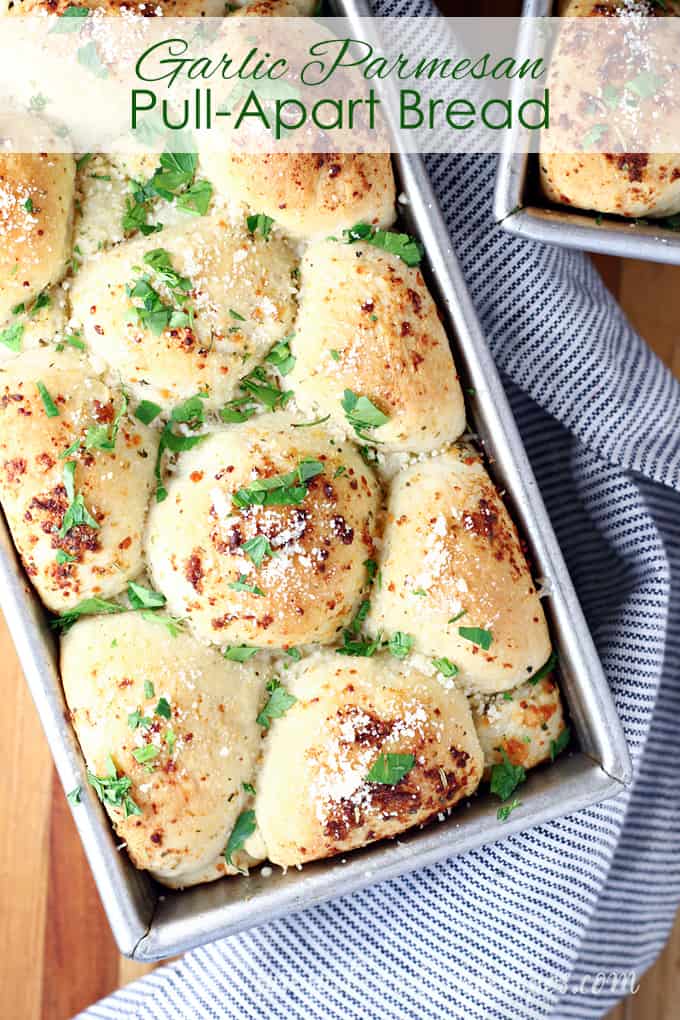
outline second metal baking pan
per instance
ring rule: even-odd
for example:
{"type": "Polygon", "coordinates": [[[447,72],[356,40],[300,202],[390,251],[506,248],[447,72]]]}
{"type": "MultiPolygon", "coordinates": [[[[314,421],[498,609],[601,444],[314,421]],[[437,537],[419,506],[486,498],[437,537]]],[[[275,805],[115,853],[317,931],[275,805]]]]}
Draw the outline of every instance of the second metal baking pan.
{"type": "MultiPolygon", "coordinates": [[[[119,848],[107,816],[87,783],[83,760],[67,715],[59,677],[57,647],[45,614],[20,565],[4,521],[0,519],[0,599],[41,718],[64,789],[83,787],[83,802],[74,807],[74,817],[119,948],[126,955],[145,961],[161,959],[205,943],[500,839],[617,794],[631,778],[630,759],[611,695],[491,356],[485,342],[422,161],[414,155],[395,157],[404,228],[420,237],[426,248],[428,282],[440,307],[464,384],[471,390],[468,413],[489,457],[489,468],[498,486],[506,491],[510,509],[528,544],[533,565],[551,593],[545,606],[561,666],[561,684],[575,736],[573,752],[562,756],[552,767],[533,770],[522,790],[522,806],[505,824],[496,819],[498,800],[482,793],[446,820],[338,858],[307,865],[302,871],[254,870],[250,877],[231,878],[178,893],[158,886],[145,874],[137,871],[119,848]]],[[[358,18],[369,15],[362,0],[339,0],[332,9],[348,18],[360,33],[358,18]]]]}
{"type": "MultiPolygon", "coordinates": [[[[520,151],[520,134],[510,131],[506,137],[499,161],[494,200],[494,216],[503,229],[516,236],[575,249],[680,265],[680,232],[649,219],[639,221],[554,205],[541,193],[538,171],[538,154],[520,151]]],[[[549,17],[554,7],[552,0],[526,0],[523,6],[523,18],[549,17]]]]}

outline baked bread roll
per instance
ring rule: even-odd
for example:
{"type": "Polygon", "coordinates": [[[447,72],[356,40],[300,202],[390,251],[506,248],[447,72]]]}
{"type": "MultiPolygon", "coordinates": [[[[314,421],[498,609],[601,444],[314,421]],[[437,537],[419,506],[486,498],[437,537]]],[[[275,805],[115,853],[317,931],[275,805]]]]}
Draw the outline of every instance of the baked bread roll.
{"type": "MultiPolygon", "coordinates": [[[[179,18],[222,17],[225,12],[224,0],[152,0],[145,0],[131,4],[126,0],[80,0],[77,6],[86,7],[107,17],[124,16],[154,17],[158,16],[179,18]]],[[[62,15],[70,7],[74,6],[71,0],[15,0],[8,13],[21,16],[32,15],[41,12],[62,15]]]]}
{"type": "MultiPolygon", "coordinates": [[[[676,154],[633,152],[621,152],[620,136],[612,129],[597,145],[611,144],[613,152],[584,152],[584,137],[588,134],[580,117],[570,118],[566,110],[581,111],[582,105],[599,103],[605,127],[612,115],[603,96],[602,70],[594,64],[591,52],[570,40],[577,24],[567,22],[560,35],[551,65],[549,84],[554,108],[564,112],[550,127],[550,148],[562,150],[549,152],[543,138],[539,160],[541,185],[544,193],[549,200],[558,204],[631,218],[672,216],[680,211],[680,156],[676,154]]],[[[586,17],[610,18],[623,10],[617,2],[602,3],[595,0],[568,0],[560,4],[560,16],[564,18],[586,17]]],[[[651,0],[626,13],[636,17],[678,15],[680,6],[670,0],[659,5],[651,0]]],[[[641,97],[634,115],[644,123],[657,114],[658,96],[641,97]]],[[[620,63],[625,78],[631,78],[625,58],[620,63]]],[[[612,46],[620,39],[618,35],[612,39],[612,46]]],[[[616,91],[613,78],[608,83],[616,91]]]]}
{"type": "Polygon", "coordinates": [[[231,866],[226,863],[223,851],[240,813],[248,808],[251,799],[242,784],[252,784],[261,738],[256,719],[263,698],[264,680],[254,666],[229,662],[185,633],[170,638],[165,627],[142,618],[139,613],[129,612],[116,616],[82,619],[61,639],[61,672],[68,708],[90,773],[106,781],[113,761],[118,778],[127,777],[132,804],[103,802],[135,866],[149,870],[164,885],[183,887],[235,873],[252,861],[240,851],[233,854],[231,866]]]}
{"type": "Polygon", "coordinates": [[[201,155],[201,168],[224,196],[244,203],[254,211],[268,215],[292,237],[304,239],[321,238],[363,222],[379,227],[391,226],[395,218],[395,188],[390,157],[386,154],[338,154],[304,153],[246,154],[205,151],[201,155]]]}
{"type": "Polygon", "coordinates": [[[335,442],[319,427],[293,428],[291,416],[279,414],[213,434],[190,452],[180,455],[177,471],[167,484],[168,498],[151,508],[145,548],[154,583],[166,595],[171,613],[188,619],[198,636],[213,643],[283,648],[314,642],[330,643],[354,614],[366,577],[365,559],[372,557],[372,537],[381,496],[377,482],[352,445],[335,442]],[[256,501],[266,495],[252,490],[264,479],[273,502],[261,505],[256,501]]]}
{"type": "Polygon", "coordinates": [[[5,325],[18,305],[29,306],[40,293],[63,276],[70,253],[75,167],[73,156],[42,153],[1,153],[0,158],[0,309],[0,329],[5,325]]]}
{"type": "Polygon", "coordinates": [[[118,593],[142,568],[142,532],[151,491],[158,440],[152,431],[123,412],[123,393],[111,389],[93,375],[89,364],[68,350],[29,351],[0,368],[0,500],[27,573],[47,607],[57,613],[92,595],[107,598],[118,593]],[[114,449],[101,448],[114,440],[114,449]]]}
{"type": "Polygon", "coordinates": [[[266,738],[263,764],[257,779],[255,810],[259,831],[270,860],[285,867],[340,853],[429,821],[475,791],[482,775],[482,755],[465,697],[454,691],[446,692],[437,681],[385,655],[346,661],[333,652],[322,652],[299,663],[286,674],[285,689],[298,700],[279,718],[274,719],[266,738]],[[392,770],[411,767],[399,781],[392,770]],[[384,781],[370,781],[379,775],[384,781]]]}
{"type": "Polygon", "coordinates": [[[559,690],[554,680],[548,676],[534,684],[526,683],[512,690],[487,698],[475,697],[471,699],[471,709],[475,727],[484,756],[485,771],[503,761],[501,749],[505,751],[512,764],[530,768],[550,757],[552,743],[557,740],[564,727],[564,720],[559,690]]]}
{"type": "Polygon", "coordinates": [[[85,266],[77,276],[72,291],[74,316],[83,322],[89,348],[123,378],[136,397],[150,399],[168,408],[200,392],[207,394],[206,408],[215,408],[228,400],[251,362],[262,357],[275,342],[291,330],[294,314],[293,253],[283,240],[230,227],[219,217],[204,217],[195,223],[121,245],[85,266]]]}
{"type": "Polygon", "coordinates": [[[460,681],[472,690],[490,693],[516,687],[543,666],[550,654],[551,646],[543,611],[514,524],[480,461],[467,450],[451,451],[407,468],[394,478],[388,504],[388,513],[379,565],[383,581],[373,594],[367,625],[370,634],[410,633],[414,650],[433,657],[445,657],[458,668],[460,681]]]}
{"type": "Polygon", "coordinates": [[[465,406],[450,348],[435,305],[419,270],[406,265],[399,257],[358,241],[350,245],[328,241],[309,247],[301,263],[300,307],[292,349],[297,359],[291,378],[298,402],[313,414],[330,415],[332,423],[360,443],[376,443],[384,450],[426,451],[457,438],[465,428],[465,406]],[[388,419],[378,427],[361,428],[361,414],[355,417],[342,406],[346,391],[367,399],[388,419]]]}

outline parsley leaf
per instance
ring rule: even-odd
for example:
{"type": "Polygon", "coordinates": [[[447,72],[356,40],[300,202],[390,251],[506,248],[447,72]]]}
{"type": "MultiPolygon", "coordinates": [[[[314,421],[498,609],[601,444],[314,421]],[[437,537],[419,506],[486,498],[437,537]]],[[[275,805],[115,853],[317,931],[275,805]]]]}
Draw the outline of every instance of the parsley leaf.
{"type": "Polygon", "coordinates": [[[415,756],[411,754],[389,753],[381,753],[367,774],[366,781],[386,785],[396,785],[412,770],[415,764],[415,756]]]}
{"type": "Polygon", "coordinates": [[[133,783],[128,776],[118,776],[116,767],[110,755],[107,758],[107,774],[101,778],[88,770],[87,774],[88,782],[93,788],[102,803],[118,807],[122,807],[126,818],[132,815],[141,815],[141,810],[128,793],[133,783]]]}
{"type": "Polygon", "coordinates": [[[95,529],[99,529],[100,525],[86,508],[82,494],[75,492],[75,476],[76,462],[70,460],[65,463],[63,477],[67,496],[70,502],[62,521],[58,534],[60,538],[64,538],[72,528],[81,525],[86,525],[95,529]]]}
{"type": "Polygon", "coordinates": [[[291,372],[295,365],[296,359],[291,353],[290,342],[292,335],[279,342],[271,349],[265,360],[274,366],[283,377],[291,372]]]}
{"type": "Polygon", "coordinates": [[[528,683],[535,685],[542,679],[551,674],[557,665],[558,657],[555,651],[553,650],[545,664],[541,667],[529,678],[528,683]]]}
{"type": "Polygon", "coordinates": [[[63,612],[52,621],[52,626],[64,633],[83,615],[109,614],[123,612],[123,607],[117,603],[111,602],[95,596],[82,601],[72,608],[63,612]]]}
{"type": "Polygon", "coordinates": [[[262,563],[265,557],[273,557],[275,553],[268,538],[264,535],[258,534],[244,543],[241,548],[255,565],[259,567],[262,563]]]}
{"type": "Polygon", "coordinates": [[[45,385],[42,381],[37,381],[36,386],[41,397],[46,415],[50,418],[59,416],[59,411],[54,401],[48,391],[45,385]]]}
{"type": "Polygon", "coordinates": [[[420,242],[409,236],[408,234],[373,228],[370,224],[360,223],[342,232],[347,244],[363,241],[401,258],[410,268],[419,265],[424,253],[424,249],[420,242]]]}
{"type": "Polygon", "coordinates": [[[171,719],[172,714],[171,707],[166,698],[162,697],[161,696],[155,709],[155,714],[161,716],[166,719],[171,719]]]}
{"type": "Polygon", "coordinates": [[[388,647],[390,654],[399,659],[403,659],[410,653],[414,640],[413,636],[403,632],[397,631],[389,638],[388,647]]]}
{"type": "Polygon", "coordinates": [[[128,405],[127,395],[123,392],[122,397],[121,404],[112,422],[110,433],[107,425],[98,425],[90,426],[87,431],[84,443],[86,449],[98,449],[104,451],[114,451],[116,443],[121,421],[127,411],[128,405]]]}
{"type": "Polygon", "coordinates": [[[490,648],[493,638],[490,631],[475,627],[459,627],[458,630],[460,636],[469,641],[477,645],[486,651],[490,648]]]}
{"type": "Polygon", "coordinates": [[[177,197],[176,202],[177,207],[183,211],[195,215],[202,216],[206,214],[212,198],[213,192],[213,186],[208,180],[201,180],[196,182],[182,194],[177,197]]]}
{"type": "Polygon", "coordinates": [[[78,31],[82,23],[82,19],[88,18],[90,8],[78,6],[69,6],[59,17],[57,21],[50,30],[49,34],[63,34],[78,31]]]}
{"type": "Polygon", "coordinates": [[[264,239],[268,238],[274,221],[272,218],[263,213],[260,213],[247,216],[246,221],[248,230],[252,235],[259,231],[264,239]]]}
{"type": "Polygon", "coordinates": [[[153,761],[160,753],[158,748],[153,744],[147,744],[142,747],[136,748],[131,752],[138,763],[143,764],[153,761]]]}
{"type": "Polygon", "coordinates": [[[297,698],[288,692],[286,688],[281,684],[277,678],[273,678],[266,684],[266,689],[269,694],[269,698],[257,717],[256,722],[265,730],[269,729],[272,720],[281,717],[297,702],[297,698]]]}
{"type": "Polygon", "coordinates": [[[148,679],[144,681],[144,695],[146,699],[155,697],[155,688],[153,682],[148,679]]]}
{"type": "Polygon", "coordinates": [[[148,400],[143,400],[138,406],[134,413],[136,418],[144,424],[148,425],[162,412],[162,408],[157,404],[148,400]]]}
{"type": "Polygon", "coordinates": [[[166,602],[165,596],[158,592],[132,581],[128,581],[127,592],[128,598],[133,609],[151,609],[163,607],[166,602]]]}
{"type": "Polygon", "coordinates": [[[237,580],[228,584],[229,588],[236,591],[249,593],[258,596],[264,596],[264,591],[255,584],[248,583],[246,574],[240,574],[237,580]]]}
{"type": "Polygon", "coordinates": [[[507,821],[512,811],[521,806],[521,801],[515,798],[510,804],[503,805],[497,809],[497,819],[503,822],[507,821]]]}
{"type": "Polygon", "coordinates": [[[438,671],[446,678],[450,678],[454,677],[458,674],[459,670],[458,666],[454,664],[446,657],[433,659],[433,664],[438,671]]]}
{"type": "Polygon", "coordinates": [[[232,495],[232,503],[239,508],[245,508],[256,505],[263,506],[273,506],[300,505],[308,494],[308,481],[323,473],[324,467],[320,461],[307,458],[300,461],[296,469],[288,473],[257,479],[239,490],[232,495]]]}
{"type": "Polygon", "coordinates": [[[241,813],[238,817],[228,840],[224,854],[226,863],[231,866],[234,866],[232,857],[235,852],[242,849],[247,839],[255,832],[256,826],[255,812],[252,809],[241,813]]]}
{"type": "Polygon", "coordinates": [[[141,613],[141,618],[146,621],[161,625],[165,627],[171,637],[176,638],[183,629],[183,620],[161,614],[156,610],[146,610],[141,613]]]}
{"type": "Polygon", "coordinates": [[[19,352],[21,349],[21,343],[23,336],[25,326],[21,323],[15,322],[0,332],[0,342],[14,352],[19,352]]]}
{"type": "Polygon", "coordinates": [[[516,766],[511,763],[505,750],[501,748],[502,763],[494,765],[492,769],[490,790],[504,801],[508,799],[519,785],[526,780],[526,772],[522,766],[516,766]]]}
{"type": "Polygon", "coordinates": [[[224,658],[230,661],[241,662],[246,662],[256,654],[260,649],[256,647],[244,645],[228,646],[224,652],[224,658]]]}
{"type": "Polygon", "coordinates": [[[81,798],[82,790],[81,786],[77,786],[73,789],[67,793],[67,799],[72,805],[76,805],[81,803],[81,798]]]}
{"type": "Polygon", "coordinates": [[[242,782],[242,789],[247,793],[254,796],[256,793],[255,787],[251,784],[246,782],[242,782]]]}
{"type": "Polygon", "coordinates": [[[568,747],[571,735],[569,727],[565,727],[558,736],[556,740],[551,740],[550,745],[550,753],[552,761],[568,747]]]}
{"type": "Polygon", "coordinates": [[[371,400],[364,396],[359,396],[346,388],[341,404],[349,423],[360,438],[365,440],[370,438],[366,435],[366,430],[380,427],[389,421],[389,417],[373,404],[371,400]]]}

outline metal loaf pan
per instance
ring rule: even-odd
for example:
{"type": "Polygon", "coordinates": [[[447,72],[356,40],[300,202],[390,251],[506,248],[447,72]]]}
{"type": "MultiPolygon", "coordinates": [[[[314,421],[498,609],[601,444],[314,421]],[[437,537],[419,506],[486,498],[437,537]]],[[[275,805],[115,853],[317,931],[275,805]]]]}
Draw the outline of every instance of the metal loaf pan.
{"type": "MultiPolygon", "coordinates": [[[[538,154],[520,151],[520,137],[517,131],[509,131],[499,161],[494,200],[494,216],[504,230],[517,236],[575,249],[671,264],[680,264],[680,232],[658,224],[652,219],[643,222],[564,207],[552,204],[541,192],[538,171],[538,154]]],[[[550,17],[554,7],[552,0],[525,0],[522,17],[531,18],[550,17]]]]}
{"type": "MultiPolygon", "coordinates": [[[[445,820],[338,858],[263,877],[256,868],[250,877],[231,878],[179,893],[158,887],[146,874],[138,872],[115,846],[117,841],[106,814],[88,785],[77,741],[67,718],[58,671],[57,646],[40,603],[29,584],[15,552],[4,519],[0,520],[0,598],[65,790],[81,785],[84,799],[72,811],[117,943],[123,954],[144,961],[157,960],[401,874],[497,840],[617,794],[630,779],[631,767],[626,744],[606,681],[491,356],[486,345],[422,161],[416,155],[395,158],[399,189],[408,199],[402,218],[406,229],[420,237],[426,248],[428,282],[443,313],[463,382],[474,389],[468,412],[489,456],[491,472],[498,486],[507,491],[511,512],[528,543],[536,572],[549,580],[552,596],[545,602],[554,641],[560,656],[563,688],[575,736],[573,752],[560,757],[554,766],[533,770],[522,790],[522,805],[505,824],[496,819],[498,800],[483,792],[445,820]]],[[[354,20],[369,13],[361,2],[342,0],[333,10],[354,20]]]]}

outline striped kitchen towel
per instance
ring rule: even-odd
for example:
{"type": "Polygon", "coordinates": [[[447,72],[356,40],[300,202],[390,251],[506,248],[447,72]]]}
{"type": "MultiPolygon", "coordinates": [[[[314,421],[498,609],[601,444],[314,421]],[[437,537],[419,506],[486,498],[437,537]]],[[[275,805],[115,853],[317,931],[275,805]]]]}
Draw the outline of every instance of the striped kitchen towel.
{"type": "MultiPolygon", "coordinates": [[[[429,157],[428,168],[488,339],[504,378],[531,460],[613,691],[634,761],[634,785],[616,799],[448,861],[191,952],[83,1012],[86,1020],[195,1020],[207,1018],[318,1020],[527,1020],[599,1017],[622,995],[663,948],[680,898],[680,789],[675,762],[680,695],[680,385],[629,326],[586,256],[509,237],[493,224],[491,206],[496,158],[469,155],[429,157]]],[[[391,3],[376,13],[425,13],[425,5],[391,3]]]]}

